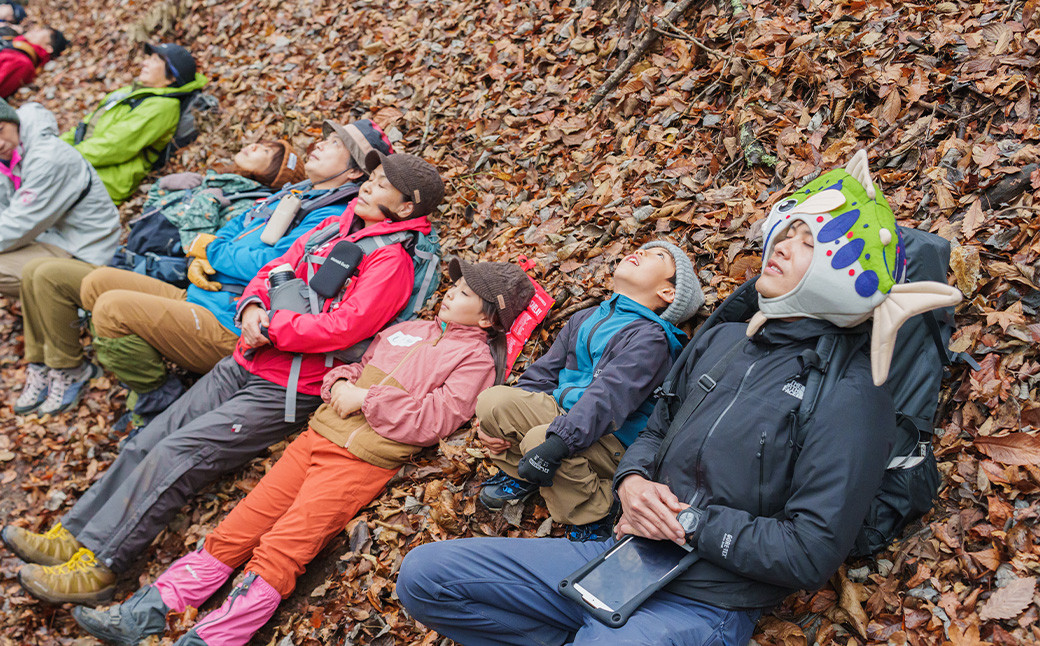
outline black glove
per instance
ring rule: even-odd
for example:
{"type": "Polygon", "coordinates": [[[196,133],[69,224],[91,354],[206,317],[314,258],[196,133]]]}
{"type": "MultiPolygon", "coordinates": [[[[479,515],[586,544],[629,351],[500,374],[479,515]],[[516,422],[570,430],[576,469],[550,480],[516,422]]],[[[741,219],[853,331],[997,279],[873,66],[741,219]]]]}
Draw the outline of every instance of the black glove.
{"type": "Polygon", "coordinates": [[[564,459],[570,454],[570,450],[559,435],[549,434],[543,443],[527,452],[521,459],[517,468],[519,477],[529,482],[545,487],[552,486],[554,475],[564,459]]]}

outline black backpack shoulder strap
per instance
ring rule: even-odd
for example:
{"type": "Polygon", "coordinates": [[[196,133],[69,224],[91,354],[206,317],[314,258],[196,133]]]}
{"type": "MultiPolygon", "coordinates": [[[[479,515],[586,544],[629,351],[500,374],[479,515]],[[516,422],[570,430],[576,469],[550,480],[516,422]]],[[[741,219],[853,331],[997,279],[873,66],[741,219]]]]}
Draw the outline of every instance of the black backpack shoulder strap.
{"type": "Polygon", "coordinates": [[[677,413],[673,416],[666,433],[657,451],[654,464],[655,473],[674,438],[708,395],[715,387],[727,369],[730,362],[745,346],[748,341],[745,337],[736,342],[706,373],[699,376],[696,382],[698,388],[691,388],[689,396],[684,400],[677,413]]]}
{"type": "Polygon", "coordinates": [[[673,364],[661,386],[654,392],[657,396],[672,400],[676,395],[676,385],[689,356],[699,340],[709,331],[721,323],[728,322],[745,322],[757,311],[757,293],[754,288],[757,277],[742,284],[714,310],[707,320],[699,327],[693,337],[673,364]]]}
{"type": "Polygon", "coordinates": [[[301,203],[298,213],[298,217],[301,218],[307,214],[325,206],[331,205],[356,195],[361,188],[353,182],[349,182],[311,199],[305,200],[301,203]]]}
{"type": "Polygon", "coordinates": [[[976,360],[967,353],[963,352],[951,352],[944,341],[938,320],[936,319],[934,311],[928,311],[921,315],[927,326],[937,349],[939,355],[944,366],[949,366],[954,362],[962,363],[966,364],[977,372],[981,367],[976,360]]]}
{"type": "Polygon", "coordinates": [[[825,334],[819,338],[814,351],[806,351],[802,356],[806,366],[809,370],[803,397],[794,417],[795,427],[795,452],[800,452],[804,442],[804,434],[810,420],[823,393],[830,390],[833,386],[844,374],[849,362],[856,353],[861,350],[868,340],[868,334],[851,335],[847,334],[825,334]]]}

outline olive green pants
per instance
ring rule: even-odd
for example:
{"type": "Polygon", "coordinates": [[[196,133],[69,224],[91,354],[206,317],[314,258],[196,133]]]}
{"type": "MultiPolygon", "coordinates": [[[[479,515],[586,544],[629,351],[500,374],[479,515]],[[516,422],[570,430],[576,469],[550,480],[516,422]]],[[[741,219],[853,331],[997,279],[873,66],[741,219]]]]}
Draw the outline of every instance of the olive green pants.
{"type": "Polygon", "coordinates": [[[85,276],[95,269],[94,265],[76,259],[45,256],[30,260],[22,267],[21,295],[24,329],[24,359],[31,363],[43,363],[52,368],[61,369],[78,367],[83,361],[83,351],[80,341],[80,327],[77,310],[83,305],[80,296],[80,286],[85,276]]]}
{"type": "Polygon", "coordinates": [[[11,297],[19,296],[21,281],[26,265],[30,262],[38,259],[71,258],[71,254],[53,244],[34,242],[17,249],[0,253],[0,295],[11,297]]]}
{"type": "Polygon", "coordinates": [[[82,281],[81,296],[83,307],[91,311],[95,346],[99,362],[140,395],[149,392],[164,384],[167,376],[163,358],[196,373],[204,374],[223,358],[231,354],[238,339],[236,334],[221,325],[214,314],[204,307],[186,300],[186,291],[154,278],[133,272],[109,267],[102,267],[92,272],[82,281]]]}
{"type": "MultiPolygon", "coordinates": [[[[552,487],[541,487],[540,492],[553,519],[561,523],[578,525],[599,521],[607,515],[613,502],[612,479],[626,447],[613,435],[609,433],[583,451],[565,459],[555,474],[552,487]]],[[[523,454],[542,443],[549,425],[558,415],[565,414],[551,395],[504,386],[494,386],[478,395],[476,411],[481,430],[489,436],[509,440],[513,445],[504,452],[490,455],[490,459],[505,472],[514,478],[518,477],[517,466],[523,454]]]]}

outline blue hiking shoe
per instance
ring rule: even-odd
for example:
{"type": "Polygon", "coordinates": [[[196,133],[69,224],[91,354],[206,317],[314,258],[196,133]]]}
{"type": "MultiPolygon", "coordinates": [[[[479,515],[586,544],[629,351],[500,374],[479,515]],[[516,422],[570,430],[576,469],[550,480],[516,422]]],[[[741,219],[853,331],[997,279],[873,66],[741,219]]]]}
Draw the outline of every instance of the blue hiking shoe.
{"type": "Polygon", "coordinates": [[[614,500],[607,514],[600,520],[585,524],[577,525],[568,525],[566,535],[568,539],[574,542],[600,542],[609,539],[613,534],[613,529],[621,514],[621,507],[618,501],[614,500]]]}
{"type": "Polygon", "coordinates": [[[481,503],[490,510],[495,511],[502,509],[506,503],[513,501],[522,502],[539,490],[539,485],[514,478],[501,471],[498,474],[483,483],[478,498],[481,503]]]}
{"type": "Polygon", "coordinates": [[[568,525],[566,535],[569,540],[575,542],[599,542],[607,540],[613,535],[614,518],[610,515],[609,517],[590,523],[579,525],[568,525]]]}
{"type": "Polygon", "coordinates": [[[32,412],[41,406],[47,398],[48,390],[50,369],[44,364],[38,363],[30,363],[26,369],[24,386],[13,407],[13,412],[21,416],[32,412]]]}
{"type": "Polygon", "coordinates": [[[100,376],[101,369],[92,363],[86,363],[78,368],[68,369],[54,369],[50,371],[47,397],[37,410],[38,414],[49,414],[53,415],[68,410],[76,405],[90,381],[100,376]]]}

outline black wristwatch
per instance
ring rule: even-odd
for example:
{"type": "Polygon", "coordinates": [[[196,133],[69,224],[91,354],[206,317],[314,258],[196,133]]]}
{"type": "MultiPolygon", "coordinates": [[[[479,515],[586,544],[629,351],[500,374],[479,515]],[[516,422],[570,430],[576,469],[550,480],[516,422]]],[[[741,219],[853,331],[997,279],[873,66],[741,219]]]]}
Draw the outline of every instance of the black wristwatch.
{"type": "Polygon", "coordinates": [[[682,510],[676,517],[680,524],[683,528],[686,536],[686,547],[691,550],[695,548],[697,541],[697,537],[703,522],[704,511],[695,507],[690,506],[682,510]]]}

